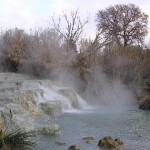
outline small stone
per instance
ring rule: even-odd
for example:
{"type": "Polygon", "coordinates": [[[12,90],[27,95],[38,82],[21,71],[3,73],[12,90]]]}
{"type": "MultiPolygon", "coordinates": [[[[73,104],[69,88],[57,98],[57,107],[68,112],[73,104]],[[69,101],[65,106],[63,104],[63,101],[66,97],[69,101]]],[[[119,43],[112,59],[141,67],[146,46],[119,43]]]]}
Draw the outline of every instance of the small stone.
{"type": "Polygon", "coordinates": [[[73,145],[69,147],[68,150],[80,150],[80,147],[76,145],[73,145]]]}
{"type": "Polygon", "coordinates": [[[88,140],[84,141],[88,144],[90,144],[90,140],[88,140]]]}
{"type": "Polygon", "coordinates": [[[84,137],[83,140],[96,140],[92,137],[84,137]]]}
{"type": "Polygon", "coordinates": [[[65,145],[67,143],[60,141],[58,141],[54,143],[57,143],[55,144],[61,145],[65,145]]]}

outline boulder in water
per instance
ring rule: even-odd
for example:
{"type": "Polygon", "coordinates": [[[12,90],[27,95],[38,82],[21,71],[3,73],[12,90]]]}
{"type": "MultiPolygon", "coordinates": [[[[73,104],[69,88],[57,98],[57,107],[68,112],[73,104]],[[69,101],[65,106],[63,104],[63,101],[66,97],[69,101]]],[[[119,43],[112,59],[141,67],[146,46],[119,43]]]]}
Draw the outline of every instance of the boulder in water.
{"type": "Polygon", "coordinates": [[[49,125],[45,125],[38,127],[37,131],[41,134],[46,135],[53,135],[60,134],[60,130],[59,125],[55,124],[51,124],[49,125]]]}
{"type": "Polygon", "coordinates": [[[73,145],[69,147],[68,150],[80,150],[80,147],[77,145],[73,145]]]}
{"type": "Polygon", "coordinates": [[[47,114],[45,115],[56,116],[60,116],[62,112],[62,105],[60,101],[51,101],[47,102],[44,102],[40,103],[40,107],[43,113],[47,114]]]}
{"type": "Polygon", "coordinates": [[[122,144],[123,146],[123,142],[119,139],[118,138],[114,140],[115,139],[111,139],[113,138],[111,137],[107,136],[109,137],[105,137],[99,140],[98,146],[105,148],[119,148],[122,144]]]}

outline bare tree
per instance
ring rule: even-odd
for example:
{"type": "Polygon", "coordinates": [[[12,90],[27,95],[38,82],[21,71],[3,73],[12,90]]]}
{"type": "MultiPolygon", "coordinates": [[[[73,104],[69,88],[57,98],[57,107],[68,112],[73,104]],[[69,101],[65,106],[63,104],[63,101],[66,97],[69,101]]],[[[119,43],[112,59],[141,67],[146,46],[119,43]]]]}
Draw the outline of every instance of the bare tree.
{"type": "Polygon", "coordinates": [[[98,30],[101,30],[105,37],[116,42],[118,44],[116,45],[127,47],[125,46],[136,44],[136,45],[140,45],[143,43],[144,39],[148,32],[148,26],[147,28],[148,22],[148,15],[147,15],[141,11],[139,7],[138,7],[133,4],[130,4],[126,5],[117,5],[109,7],[104,10],[100,10],[97,14],[97,20],[96,18],[97,26],[98,30]]]}
{"type": "Polygon", "coordinates": [[[77,50],[77,41],[78,41],[80,37],[83,32],[84,25],[85,26],[88,22],[88,18],[85,19],[87,20],[81,21],[81,18],[80,18],[78,10],[77,10],[75,11],[70,12],[70,13],[68,16],[67,14],[63,12],[63,13],[62,17],[59,17],[59,21],[57,24],[56,21],[55,22],[54,18],[51,19],[53,19],[53,23],[54,27],[62,36],[64,38],[67,52],[72,51],[72,50],[75,51],[77,50]],[[63,24],[61,27],[62,20],[63,18],[66,24],[65,28],[63,28],[63,24]]]}

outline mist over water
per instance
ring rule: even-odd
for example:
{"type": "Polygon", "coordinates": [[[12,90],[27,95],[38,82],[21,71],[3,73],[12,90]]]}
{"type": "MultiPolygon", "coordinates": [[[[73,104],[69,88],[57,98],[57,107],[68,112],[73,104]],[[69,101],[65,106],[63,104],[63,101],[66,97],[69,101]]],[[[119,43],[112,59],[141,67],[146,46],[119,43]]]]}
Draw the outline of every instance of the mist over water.
{"type": "Polygon", "coordinates": [[[132,91],[124,84],[118,79],[111,79],[106,76],[102,71],[103,70],[98,70],[92,74],[92,78],[90,83],[89,83],[85,92],[85,94],[89,103],[94,106],[98,106],[100,107],[104,106],[105,107],[121,109],[122,108],[126,108],[130,106],[134,103],[135,103],[135,97],[132,91]]]}
{"type": "MultiPolygon", "coordinates": [[[[124,84],[118,79],[111,79],[106,76],[102,71],[98,69],[97,71],[93,73],[91,78],[91,82],[88,83],[87,87],[84,92],[80,97],[78,94],[78,100],[80,104],[81,105],[80,110],[96,110],[98,109],[104,111],[115,111],[127,110],[131,107],[136,103],[136,99],[134,94],[131,89],[124,84]]],[[[55,82],[58,86],[61,85],[65,86],[66,85],[70,88],[75,89],[73,90],[77,89],[77,86],[79,82],[80,84],[80,80],[78,77],[67,71],[67,73],[63,74],[60,78],[61,80],[55,82]]],[[[58,93],[56,94],[57,89],[54,93],[54,91],[47,91],[47,97],[54,97],[57,99],[61,99],[65,109],[69,110],[73,109],[70,105],[68,100],[65,98],[59,95],[58,93]]]]}

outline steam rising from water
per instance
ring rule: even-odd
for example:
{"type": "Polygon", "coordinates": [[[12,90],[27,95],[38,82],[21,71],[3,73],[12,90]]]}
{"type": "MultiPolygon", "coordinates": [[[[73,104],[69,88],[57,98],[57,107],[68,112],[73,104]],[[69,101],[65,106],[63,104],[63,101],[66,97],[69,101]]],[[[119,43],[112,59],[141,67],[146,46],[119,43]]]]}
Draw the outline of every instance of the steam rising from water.
{"type": "Polygon", "coordinates": [[[124,84],[118,79],[110,79],[100,70],[98,71],[96,71],[93,75],[91,81],[88,86],[85,92],[86,98],[87,96],[88,101],[91,105],[96,106],[102,107],[103,106],[110,109],[125,109],[129,107],[134,103],[135,103],[135,97],[132,91],[124,84]]]}
{"type": "MultiPolygon", "coordinates": [[[[112,80],[107,77],[103,72],[99,70],[93,74],[92,78],[87,87],[84,94],[84,99],[80,96],[77,93],[77,98],[80,106],[80,110],[87,110],[89,111],[94,109],[98,109],[103,111],[106,110],[110,112],[115,111],[129,110],[131,107],[135,102],[135,97],[132,91],[125,85],[119,80],[112,80]]],[[[59,93],[58,91],[60,87],[56,87],[51,88],[53,89],[44,88],[45,93],[44,95],[45,101],[54,100],[59,100],[62,102],[63,108],[65,112],[80,112],[78,108],[78,110],[72,106],[69,99],[59,93]]],[[[65,83],[69,86],[70,83],[70,88],[75,88],[73,89],[77,88],[75,87],[79,81],[79,79],[74,77],[71,78],[74,80],[67,80],[65,77],[63,80],[64,82],[62,82],[62,78],[58,85],[59,85],[61,81],[61,86],[65,83]]],[[[67,75],[69,76],[71,75],[69,74],[67,75]]]]}

